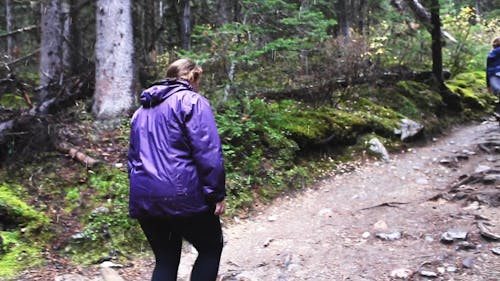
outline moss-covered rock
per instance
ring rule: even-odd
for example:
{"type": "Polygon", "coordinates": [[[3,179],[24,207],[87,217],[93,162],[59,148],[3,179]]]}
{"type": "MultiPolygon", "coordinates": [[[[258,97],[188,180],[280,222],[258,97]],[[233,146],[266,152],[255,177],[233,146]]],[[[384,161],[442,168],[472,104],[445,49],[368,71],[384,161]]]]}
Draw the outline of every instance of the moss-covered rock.
{"type": "Polygon", "coordinates": [[[22,200],[11,190],[15,189],[6,184],[0,184],[0,218],[5,228],[11,226],[17,228],[24,228],[28,233],[48,224],[49,220],[47,216],[30,206],[22,200]]]}
{"type": "Polygon", "coordinates": [[[497,98],[487,92],[484,71],[477,71],[475,72],[463,73],[459,74],[452,79],[446,82],[446,84],[451,91],[459,94],[462,98],[464,103],[468,110],[464,113],[472,113],[471,110],[478,112],[482,111],[487,112],[491,111],[497,98]]]}

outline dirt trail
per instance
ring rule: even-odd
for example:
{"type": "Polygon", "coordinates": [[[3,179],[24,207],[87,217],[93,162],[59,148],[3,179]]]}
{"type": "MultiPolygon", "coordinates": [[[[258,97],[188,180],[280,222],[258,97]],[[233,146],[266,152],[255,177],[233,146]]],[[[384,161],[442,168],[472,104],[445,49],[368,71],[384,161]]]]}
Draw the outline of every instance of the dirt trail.
{"type": "MultiPolygon", "coordinates": [[[[493,233],[500,233],[500,220],[499,209],[474,200],[464,200],[456,201],[439,198],[430,199],[441,193],[448,194],[449,186],[463,175],[469,175],[483,165],[495,168],[496,155],[482,153],[477,145],[495,136],[500,141],[500,127],[493,120],[459,128],[423,147],[413,148],[396,155],[392,155],[389,163],[370,161],[355,166],[352,172],[335,174],[330,178],[292,196],[281,198],[254,215],[225,227],[224,231],[226,243],[221,261],[220,280],[319,280],[431,280],[421,274],[437,275],[433,280],[500,280],[500,257],[491,250],[500,247],[500,241],[488,241],[482,238],[476,224],[481,218],[493,233]],[[467,240],[445,244],[440,241],[441,235],[452,228],[467,231],[467,240]],[[380,239],[377,234],[387,235],[395,240],[380,239]],[[453,159],[449,163],[442,159],[453,159]]],[[[150,280],[153,264],[151,260],[133,261],[131,266],[120,269],[119,273],[128,281],[150,280]]],[[[179,275],[181,280],[189,280],[189,269],[195,257],[194,252],[183,253],[179,275]]],[[[495,184],[488,187],[499,190],[495,184]]],[[[469,190],[476,188],[470,184],[469,190]]]]}
{"type": "Polygon", "coordinates": [[[450,184],[457,181],[459,176],[472,173],[480,165],[494,166],[493,160],[477,150],[477,145],[498,132],[498,123],[486,122],[481,124],[458,129],[425,147],[415,148],[398,155],[393,155],[390,163],[372,162],[364,164],[352,172],[335,176],[293,198],[285,198],[276,202],[257,216],[230,227],[226,232],[227,245],[224,250],[221,271],[228,280],[245,280],[229,276],[245,276],[250,280],[391,280],[391,272],[396,276],[394,270],[406,269],[411,280],[427,280],[418,273],[419,269],[437,273],[439,280],[500,280],[500,257],[492,253],[491,249],[500,245],[482,239],[475,224],[477,216],[487,217],[498,232],[500,225],[499,209],[472,202],[452,202],[445,200],[428,200],[433,196],[445,191],[450,184]],[[468,241],[476,246],[475,250],[457,250],[457,243],[446,245],[440,242],[441,235],[449,229],[458,227],[468,231],[468,241]],[[465,153],[469,155],[472,150],[478,153],[458,162],[451,168],[439,163],[443,159],[465,153]],[[376,237],[376,233],[393,234],[401,233],[401,238],[391,241],[386,241],[376,237]],[[468,268],[463,266],[463,260],[472,261],[472,266],[468,268]]]}

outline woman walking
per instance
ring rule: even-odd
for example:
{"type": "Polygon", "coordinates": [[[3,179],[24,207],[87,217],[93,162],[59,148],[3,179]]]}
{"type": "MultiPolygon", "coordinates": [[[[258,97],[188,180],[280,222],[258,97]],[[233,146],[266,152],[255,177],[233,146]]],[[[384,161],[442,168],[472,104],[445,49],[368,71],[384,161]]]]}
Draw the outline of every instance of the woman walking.
{"type": "Polygon", "coordinates": [[[225,175],[221,144],[212,110],[208,101],[197,92],[202,74],[202,67],[186,59],[181,59],[174,62],[167,68],[166,80],[154,84],[142,92],[140,98],[141,106],[132,116],[128,160],[130,186],[129,210],[131,218],[137,218],[154,253],[156,262],[151,281],[176,280],[180,259],[183,238],[191,243],[199,253],[191,273],[191,281],[216,281],[223,244],[223,239],[219,216],[225,212],[225,175]]]}

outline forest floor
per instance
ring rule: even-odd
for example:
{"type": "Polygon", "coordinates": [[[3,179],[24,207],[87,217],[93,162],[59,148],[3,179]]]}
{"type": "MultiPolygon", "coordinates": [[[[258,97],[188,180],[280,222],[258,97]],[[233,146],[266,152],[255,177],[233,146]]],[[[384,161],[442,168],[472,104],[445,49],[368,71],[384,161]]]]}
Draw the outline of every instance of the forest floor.
{"type": "MultiPolygon", "coordinates": [[[[278,199],[268,205],[259,206],[245,218],[225,218],[224,234],[226,243],[221,261],[220,280],[350,280],[354,281],[373,280],[500,280],[500,125],[491,119],[484,122],[459,127],[425,144],[392,154],[390,162],[360,159],[333,171],[331,177],[308,188],[278,199]]],[[[150,257],[134,260],[116,271],[127,281],[149,280],[154,266],[154,260],[150,257]]],[[[63,267],[28,272],[17,280],[71,280],[63,267]]],[[[189,280],[189,270],[197,254],[189,247],[185,247],[179,272],[179,280],[189,280]]],[[[77,272],[81,278],[72,280],[103,280],[97,267],[81,269],[77,272]]]]}

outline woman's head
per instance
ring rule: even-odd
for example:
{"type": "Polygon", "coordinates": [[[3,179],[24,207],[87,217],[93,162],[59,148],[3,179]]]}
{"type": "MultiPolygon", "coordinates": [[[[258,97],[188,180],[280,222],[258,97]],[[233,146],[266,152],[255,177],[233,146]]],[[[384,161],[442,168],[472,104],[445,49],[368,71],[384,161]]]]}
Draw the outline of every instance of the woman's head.
{"type": "Polygon", "coordinates": [[[179,59],[170,64],[166,72],[166,78],[177,79],[181,79],[189,81],[192,86],[196,89],[198,88],[201,77],[203,71],[201,67],[195,63],[189,60],[185,59],[179,59]]]}
{"type": "Polygon", "coordinates": [[[493,48],[497,48],[500,47],[500,37],[496,37],[492,42],[492,46],[493,48]]]}

